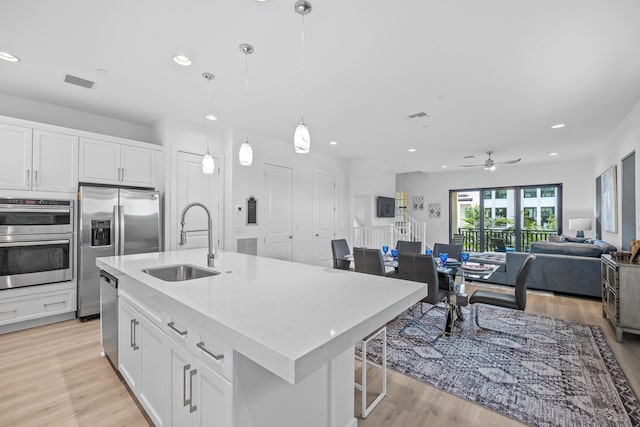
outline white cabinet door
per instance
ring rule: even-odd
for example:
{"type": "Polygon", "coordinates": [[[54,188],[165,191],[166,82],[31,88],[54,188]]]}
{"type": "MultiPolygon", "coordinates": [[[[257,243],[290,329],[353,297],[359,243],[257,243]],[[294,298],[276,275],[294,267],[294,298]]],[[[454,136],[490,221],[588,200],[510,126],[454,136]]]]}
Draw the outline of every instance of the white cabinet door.
{"type": "Polygon", "coordinates": [[[196,357],[174,341],[169,338],[169,344],[171,356],[171,397],[172,425],[177,426],[231,427],[233,410],[232,404],[233,390],[231,383],[200,361],[196,357]]]}
{"type": "Polygon", "coordinates": [[[77,155],[78,149],[78,137],[74,136],[36,130],[33,133],[33,156],[32,187],[34,190],[67,192],[72,191],[76,191],[78,182],[78,159],[77,155]]]}
{"type": "Polygon", "coordinates": [[[32,177],[32,129],[3,124],[0,124],[0,146],[2,150],[2,154],[0,157],[0,187],[8,189],[30,189],[32,177]]]}
{"type": "Polygon", "coordinates": [[[231,427],[233,410],[232,389],[232,384],[205,365],[198,363],[198,372],[195,378],[195,384],[194,384],[197,409],[194,413],[196,418],[195,426],[231,427]]]}
{"type": "Polygon", "coordinates": [[[170,398],[168,389],[169,379],[168,371],[169,367],[168,351],[166,343],[167,339],[164,333],[143,316],[140,321],[140,348],[141,358],[139,388],[139,397],[141,403],[156,426],[168,425],[166,414],[170,398]]]}
{"type": "Polygon", "coordinates": [[[120,373],[133,391],[137,393],[139,387],[141,362],[140,341],[140,321],[141,315],[120,297],[119,302],[119,369],[120,373]]]}
{"type": "Polygon", "coordinates": [[[156,152],[148,149],[123,145],[121,147],[121,183],[125,185],[148,187],[155,187],[156,152]]]}
{"type": "Polygon", "coordinates": [[[79,161],[79,180],[83,182],[88,182],[108,184],[118,184],[121,176],[120,161],[120,144],[85,138],[80,138],[79,161]]]}

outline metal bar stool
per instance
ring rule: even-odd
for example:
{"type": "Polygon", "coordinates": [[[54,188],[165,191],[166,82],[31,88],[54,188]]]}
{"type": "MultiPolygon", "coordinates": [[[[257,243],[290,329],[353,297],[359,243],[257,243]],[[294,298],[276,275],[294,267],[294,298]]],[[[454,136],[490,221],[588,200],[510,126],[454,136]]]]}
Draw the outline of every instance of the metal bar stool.
{"type": "Polygon", "coordinates": [[[361,340],[361,345],[362,357],[355,356],[356,360],[361,361],[361,384],[355,383],[355,388],[361,391],[362,419],[366,418],[369,414],[386,395],[387,389],[386,362],[386,325],[361,340]],[[368,407],[366,403],[367,399],[367,364],[382,371],[382,390],[368,407]],[[370,341],[381,334],[382,338],[382,363],[380,364],[367,360],[366,356],[367,352],[367,346],[370,341]]]}

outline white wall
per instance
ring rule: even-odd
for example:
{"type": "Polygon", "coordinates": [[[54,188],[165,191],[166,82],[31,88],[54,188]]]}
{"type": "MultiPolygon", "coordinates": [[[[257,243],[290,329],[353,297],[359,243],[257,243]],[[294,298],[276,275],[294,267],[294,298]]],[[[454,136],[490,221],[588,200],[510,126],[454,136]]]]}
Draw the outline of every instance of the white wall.
{"type": "Polygon", "coordinates": [[[351,187],[350,197],[353,216],[359,220],[361,226],[377,226],[393,224],[394,218],[376,218],[376,200],[377,196],[381,196],[394,198],[396,190],[396,176],[388,163],[380,160],[369,158],[360,158],[348,160],[349,179],[351,187]]]}
{"type": "Polygon", "coordinates": [[[151,126],[147,126],[139,124],[107,117],[28,99],[0,93],[0,115],[12,117],[92,132],[145,142],[160,144],[160,141],[154,138],[151,126]]]}
{"type": "Polygon", "coordinates": [[[323,173],[336,176],[336,238],[348,237],[350,213],[349,190],[349,181],[347,175],[347,161],[315,151],[312,146],[311,152],[303,155],[295,153],[292,141],[284,142],[261,135],[249,134],[249,139],[253,149],[254,157],[252,166],[241,166],[238,161],[238,150],[244,139],[244,132],[235,132],[229,129],[224,136],[226,155],[226,175],[227,173],[225,208],[228,220],[225,232],[225,249],[235,251],[237,238],[258,237],[258,256],[260,254],[266,232],[260,213],[260,207],[264,200],[262,192],[262,181],[264,164],[270,164],[287,167],[293,169],[293,197],[294,201],[293,212],[293,261],[313,264],[313,237],[314,177],[315,173],[323,173]],[[252,195],[258,199],[258,225],[246,225],[246,199],[252,195]],[[242,206],[242,211],[237,213],[236,206],[242,206]]]}
{"type": "Polygon", "coordinates": [[[621,174],[621,160],[633,151],[636,150],[636,226],[638,227],[636,231],[636,238],[640,237],[640,213],[638,208],[640,205],[640,186],[639,182],[640,172],[640,101],[629,113],[607,140],[603,141],[602,148],[596,157],[594,164],[593,176],[592,181],[598,176],[608,169],[611,165],[617,165],[617,219],[618,223],[617,228],[617,233],[611,233],[602,231],[602,239],[615,245],[619,248],[621,247],[621,174]]]}
{"type": "MultiPolygon", "coordinates": [[[[568,218],[594,218],[595,190],[592,161],[578,160],[559,160],[541,164],[521,164],[498,167],[495,172],[486,171],[482,168],[462,171],[458,170],[428,174],[420,172],[397,174],[396,191],[406,191],[409,204],[408,214],[417,220],[427,224],[427,243],[431,246],[437,242],[449,242],[449,190],[457,190],[493,187],[528,185],[563,184],[563,231],[568,234],[568,218]],[[441,203],[441,217],[429,217],[428,208],[429,203],[441,203]],[[413,196],[424,196],[424,210],[414,210],[410,203],[413,196]]],[[[586,237],[593,237],[593,231],[585,231],[586,237]]]]}

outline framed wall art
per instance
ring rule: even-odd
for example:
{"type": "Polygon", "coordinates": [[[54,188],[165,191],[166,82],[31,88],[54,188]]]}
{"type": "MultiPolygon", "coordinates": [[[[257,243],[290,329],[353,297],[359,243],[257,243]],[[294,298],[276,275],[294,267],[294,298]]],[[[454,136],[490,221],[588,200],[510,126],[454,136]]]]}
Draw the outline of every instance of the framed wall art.
{"type": "Polygon", "coordinates": [[[413,210],[414,209],[423,209],[424,207],[424,196],[414,196],[412,199],[413,210]]]}
{"type": "Polygon", "coordinates": [[[617,170],[616,165],[613,165],[601,175],[601,213],[602,221],[601,221],[603,230],[612,233],[617,233],[617,170]]]}
{"type": "Polygon", "coordinates": [[[441,206],[440,203],[430,203],[428,208],[429,210],[429,216],[434,217],[440,217],[441,210],[441,206]]]}

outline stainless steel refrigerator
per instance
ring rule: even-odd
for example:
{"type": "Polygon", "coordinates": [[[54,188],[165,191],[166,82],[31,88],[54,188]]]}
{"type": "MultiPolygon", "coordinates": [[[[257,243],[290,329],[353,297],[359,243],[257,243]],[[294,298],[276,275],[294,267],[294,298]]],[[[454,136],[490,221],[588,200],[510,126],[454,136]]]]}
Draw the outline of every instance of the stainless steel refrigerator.
{"type": "Polygon", "coordinates": [[[160,196],[158,191],[110,187],[86,186],[79,186],[78,219],[78,289],[77,312],[79,318],[97,315],[100,311],[100,286],[99,271],[95,264],[96,258],[108,256],[155,252],[161,251],[161,225],[162,221],[160,196]]]}

